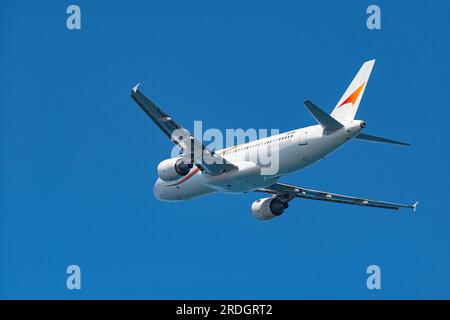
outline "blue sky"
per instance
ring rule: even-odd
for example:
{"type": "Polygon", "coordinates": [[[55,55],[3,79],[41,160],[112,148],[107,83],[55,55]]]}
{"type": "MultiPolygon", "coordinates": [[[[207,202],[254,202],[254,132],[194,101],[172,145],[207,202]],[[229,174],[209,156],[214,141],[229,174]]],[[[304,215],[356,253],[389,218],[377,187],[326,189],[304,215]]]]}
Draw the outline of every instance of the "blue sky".
{"type": "Polygon", "coordinates": [[[450,45],[448,41],[448,1],[376,1],[382,11],[382,30],[370,31],[365,26],[368,1],[284,1],[199,1],[75,1],[82,9],[82,30],[70,32],[65,26],[67,1],[7,1],[2,2],[0,44],[0,131],[0,298],[357,298],[450,298],[449,133],[448,127],[450,92],[448,88],[450,45]],[[160,203],[151,195],[158,162],[169,156],[172,145],[131,100],[128,93],[135,83],[142,80],[142,90],[187,128],[192,128],[194,120],[202,120],[204,128],[276,128],[285,131],[315,123],[299,102],[309,98],[327,110],[331,110],[365,59],[378,59],[357,116],[367,122],[366,132],[411,142],[409,149],[354,141],[310,169],[286,178],[286,182],[347,194],[408,203],[421,200],[417,215],[407,211],[396,212],[298,200],[281,218],[262,223],[251,218],[250,205],[260,194],[215,195],[182,203],[160,203]],[[66,290],[66,266],[77,263],[82,269],[82,291],[66,290]],[[382,269],[382,291],[369,291],[366,287],[366,268],[375,263],[382,269]]]}

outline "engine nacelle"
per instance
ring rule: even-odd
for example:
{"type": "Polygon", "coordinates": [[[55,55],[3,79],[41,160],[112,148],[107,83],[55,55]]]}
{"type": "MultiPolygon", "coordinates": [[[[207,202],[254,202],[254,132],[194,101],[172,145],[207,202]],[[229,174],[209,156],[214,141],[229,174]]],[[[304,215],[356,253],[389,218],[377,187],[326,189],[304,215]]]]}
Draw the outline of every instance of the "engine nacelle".
{"type": "Polygon", "coordinates": [[[168,159],[160,162],[157,168],[158,175],[162,180],[167,181],[172,181],[177,179],[188,174],[190,170],[193,166],[192,164],[187,164],[183,162],[182,158],[174,158],[168,159]]]}
{"type": "Polygon", "coordinates": [[[251,207],[252,213],[255,218],[259,220],[268,220],[283,214],[284,210],[288,208],[288,203],[283,201],[276,197],[268,197],[270,198],[265,198],[257,200],[253,203],[251,207]]]}

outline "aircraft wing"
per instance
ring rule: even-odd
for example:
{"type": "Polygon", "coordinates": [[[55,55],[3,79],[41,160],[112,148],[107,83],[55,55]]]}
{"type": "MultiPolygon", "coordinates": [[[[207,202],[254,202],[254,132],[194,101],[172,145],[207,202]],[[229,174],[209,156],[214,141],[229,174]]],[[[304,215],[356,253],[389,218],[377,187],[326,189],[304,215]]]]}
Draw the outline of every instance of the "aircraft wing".
{"type": "Polygon", "coordinates": [[[189,131],[182,127],[166,113],[158,107],[149,99],[138,90],[139,84],[132,89],[131,97],[171,141],[175,143],[183,152],[183,156],[187,158],[185,163],[193,163],[201,170],[213,175],[217,175],[237,168],[236,166],[227,161],[212,150],[207,148],[190,134],[189,131]]]}
{"type": "Polygon", "coordinates": [[[256,191],[274,194],[289,201],[294,198],[301,198],[315,200],[326,201],[340,203],[363,206],[398,210],[401,208],[412,208],[415,213],[418,202],[412,205],[400,204],[362,198],[331,193],[330,192],[314,190],[296,186],[280,183],[276,183],[264,188],[254,190],[256,191]]]}

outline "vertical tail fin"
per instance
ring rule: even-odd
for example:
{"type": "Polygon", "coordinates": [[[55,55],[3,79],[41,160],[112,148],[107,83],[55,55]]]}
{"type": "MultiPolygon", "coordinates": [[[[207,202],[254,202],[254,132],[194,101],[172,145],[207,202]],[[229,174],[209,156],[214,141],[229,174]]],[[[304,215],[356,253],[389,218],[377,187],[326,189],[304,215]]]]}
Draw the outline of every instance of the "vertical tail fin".
{"type": "Polygon", "coordinates": [[[349,121],[354,119],[356,114],[365,89],[373,67],[375,63],[375,60],[371,60],[364,63],[351,83],[341,98],[332,112],[331,116],[341,122],[349,121]]]}

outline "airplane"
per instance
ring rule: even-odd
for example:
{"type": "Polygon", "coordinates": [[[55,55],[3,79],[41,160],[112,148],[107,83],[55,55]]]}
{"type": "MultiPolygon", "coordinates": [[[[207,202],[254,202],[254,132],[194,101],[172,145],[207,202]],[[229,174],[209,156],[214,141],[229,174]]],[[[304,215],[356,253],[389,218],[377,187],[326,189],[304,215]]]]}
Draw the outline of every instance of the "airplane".
{"type": "Polygon", "coordinates": [[[411,208],[415,213],[418,202],[410,205],[368,199],[311,189],[279,182],[280,178],[310,166],[353,139],[395,145],[407,146],[407,143],[368,134],[362,132],[366,125],[366,121],[354,120],[373,67],[376,60],[371,60],[364,63],[330,115],[308,99],[303,103],[318,124],[294,130],[220,150],[210,150],[194,137],[167,114],[158,107],[139,90],[140,82],[131,90],[131,97],[172,142],[180,148],[180,156],[161,161],[157,168],[158,177],[152,191],[156,198],[163,201],[180,201],[219,192],[234,193],[261,192],[270,196],[252,202],[251,209],[254,218],[261,220],[269,220],[283,214],[288,207],[290,201],[296,198],[315,200],[370,207],[398,210],[402,208],[411,208]],[[271,175],[262,174],[262,163],[255,154],[266,151],[268,147],[278,147],[278,171],[271,175]]]}

